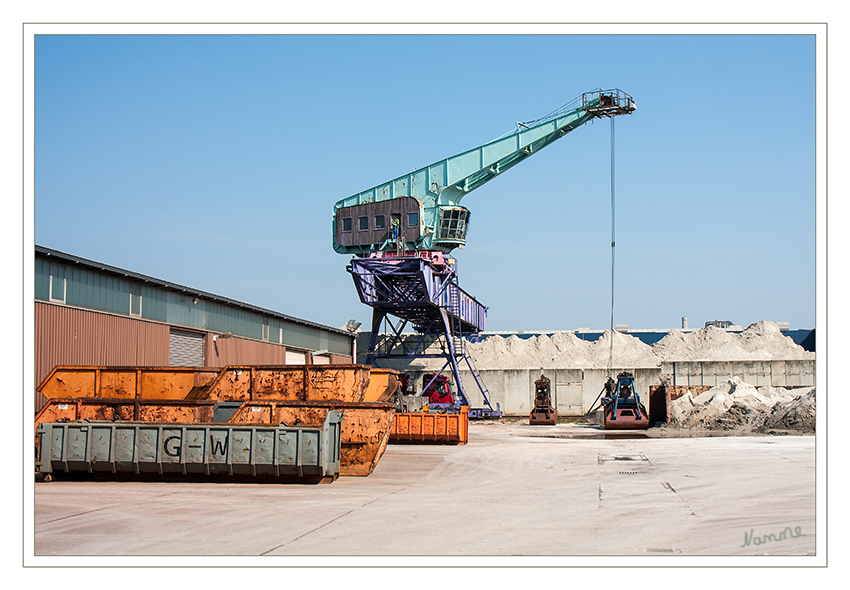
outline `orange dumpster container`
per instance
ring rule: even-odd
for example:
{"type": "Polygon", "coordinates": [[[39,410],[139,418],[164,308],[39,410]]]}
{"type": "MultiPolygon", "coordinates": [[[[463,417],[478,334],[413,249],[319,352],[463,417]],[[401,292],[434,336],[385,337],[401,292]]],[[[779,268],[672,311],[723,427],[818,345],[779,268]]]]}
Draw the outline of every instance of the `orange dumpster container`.
{"type": "Polygon", "coordinates": [[[158,400],[143,400],[80,398],[71,399],[50,399],[35,417],[35,425],[54,422],[91,420],[98,421],[182,422],[207,423],[213,420],[216,402],[212,401],[158,400]]]}
{"type": "Polygon", "coordinates": [[[221,369],[213,368],[177,367],[116,367],[94,366],[56,366],[40,384],[37,390],[49,399],[86,398],[124,399],[185,399],[208,387],[218,376],[221,369]]]}
{"type": "Polygon", "coordinates": [[[363,401],[370,402],[381,402],[388,401],[392,395],[398,389],[399,383],[398,376],[399,372],[394,370],[381,368],[370,368],[369,384],[363,401]]]}
{"type": "MultiPolygon", "coordinates": [[[[370,382],[370,367],[366,365],[287,365],[283,366],[229,366],[225,368],[181,367],[144,367],[56,366],[37,388],[48,399],[66,399],[70,398],[135,399],[258,400],[265,399],[310,400],[363,402],[370,382]]],[[[388,388],[389,375],[381,375],[377,381],[388,388]]]]}
{"type": "Polygon", "coordinates": [[[459,414],[452,414],[412,413],[396,414],[388,441],[394,443],[425,443],[468,444],[468,414],[469,408],[464,406],[459,414]]]}
{"type": "MultiPolygon", "coordinates": [[[[345,414],[342,423],[341,475],[369,475],[386,448],[396,405],[383,401],[363,402],[370,385],[370,367],[366,365],[288,365],[283,366],[231,366],[224,368],[162,367],[56,367],[38,388],[49,400],[36,417],[36,425],[64,420],[117,420],[121,421],[254,424],[322,426],[330,410],[343,410],[345,414]]],[[[377,398],[388,397],[394,391],[398,372],[379,369],[372,392],[377,398]]]]}

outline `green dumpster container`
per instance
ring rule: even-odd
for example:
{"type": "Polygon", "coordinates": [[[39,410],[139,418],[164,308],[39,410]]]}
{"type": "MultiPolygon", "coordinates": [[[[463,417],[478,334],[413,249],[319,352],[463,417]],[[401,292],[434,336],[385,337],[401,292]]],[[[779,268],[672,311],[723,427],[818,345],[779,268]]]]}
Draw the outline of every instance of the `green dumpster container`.
{"type": "Polygon", "coordinates": [[[275,480],[310,479],[333,481],[339,476],[342,410],[331,410],[321,428],[285,426],[178,423],[78,421],[43,423],[38,425],[36,471],[48,477],[56,473],[77,473],[152,476],[161,476],[167,479],[180,479],[185,476],[207,476],[215,478],[258,478],[275,480]]]}

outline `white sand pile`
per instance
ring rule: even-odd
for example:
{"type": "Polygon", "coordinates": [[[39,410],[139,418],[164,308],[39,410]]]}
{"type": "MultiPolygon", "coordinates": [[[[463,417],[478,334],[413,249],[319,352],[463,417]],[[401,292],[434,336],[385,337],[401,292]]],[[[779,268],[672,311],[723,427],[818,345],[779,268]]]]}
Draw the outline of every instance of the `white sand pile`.
{"type": "MultiPolygon", "coordinates": [[[[600,338],[593,342],[584,340],[571,333],[556,333],[551,336],[543,335],[522,339],[515,335],[507,337],[491,336],[478,343],[469,343],[468,349],[478,368],[483,369],[573,368],[608,368],[611,339],[611,331],[606,331],[600,338]]],[[[613,342],[613,358],[615,367],[643,368],[653,368],[659,366],[659,362],[649,346],[632,336],[614,331],[613,342]]]]}
{"type": "MultiPolygon", "coordinates": [[[[673,330],[657,343],[649,347],[635,336],[613,331],[613,368],[656,368],[666,361],[744,361],[767,360],[809,360],[815,358],[815,354],[807,351],[782,334],[776,323],[762,321],[751,325],[739,335],[711,326],[692,332],[673,330]]],[[[524,339],[516,335],[506,337],[489,336],[477,343],[467,343],[468,351],[479,370],[498,369],[604,369],[608,367],[612,332],[608,329],[594,343],[580,338],[574,332],[558,332],[551,335],[544,334],[524,339]]],[[[411,367],[424,370],[438,370],[444,365],[445,359],[417,359],[410,362],[411,367]]],[[[368,344],[368,333],[359,336],[358,350],[366,351],[368,344]]],[[[432,345],[427,352],[433,354],[441,354],[440,345],[432,345]]],[[[409,348],[413,348],[418,337],[410,336],[409,348]]],[[[404,369],[404,363],[392,368],[404,369]]]]}
{"type": "MultiPolygon", "coordinates": [[[[790,338],[783,335],[775,323],[763,321],[751,325],[739,335],[713,326],[689,333],[673,330],[651,347],[634,336],[614,331],[613,367],[651,368],[660,366],[662,361],[743,361],[766,360],[796,360],[815,359],[815,354],[804,350],[790,338]]],[[[608,329],[594,342],[585,341],[569,331],[523,339],[515,335],[507,337],[490,336],[478,343],[470,343],[469,350],[480,369],[573,368],[608,368],[612,332],[608,329]]]]}
{"type": "Polygon", "coordinates": [[[660,362],[650,346],[633,336],[615,331],[613,333],[613,355],[609,355],[611,351],[612,331],[606,330],[601,337],[591,344],[591,359],[593,363],[593,368],[607,368],[609,363],[609,356],[612,356],[613,367],[644,368],[651,368],[659,366],[660,362]]]}
{"type": "Polygon", "coordinates": [[[743,361],[766,360],[806,360],[815,358],[815,353],[809,352],[798,345],[789,337],[783,335],[776,323],[762,321],[749,325],[741,334],[730,333],[712,325],[694,332],[685,333],[679,330],[673,330],[651,348],[661,361],[743,361]]]}
{"type": "Polygon", "coordinates": [[[744,383],[739,378],[734,377],[693,398],[689,392],[671,403],[669,427],[676,428],[753,432],[796,431],[809,433],[815,431],[815,388],[792,390],[783,388],[757,387],[744,383]]]}

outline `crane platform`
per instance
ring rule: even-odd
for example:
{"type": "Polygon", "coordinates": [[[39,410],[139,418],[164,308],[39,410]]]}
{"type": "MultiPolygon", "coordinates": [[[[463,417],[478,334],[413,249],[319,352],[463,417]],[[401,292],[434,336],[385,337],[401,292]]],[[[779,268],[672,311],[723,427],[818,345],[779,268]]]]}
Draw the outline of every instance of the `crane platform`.
{"type": "MultiPolygon", "coordinates": [[[[458,286],[455,264],[435,252],[435,259],[446,262],[434,264],[429,252],[417,252],[415,256],[371,258],[353,258],[347,269],[352,275],[361,302],[383,313],[409,321],[418,332],[428,332],[430,326],[441,321],[443,309],[448,315],[457,337],[479,333],[485,327],[488,308],[458,286]]],[[[442,334],[442,326],[436,329],[442,334]]]]}

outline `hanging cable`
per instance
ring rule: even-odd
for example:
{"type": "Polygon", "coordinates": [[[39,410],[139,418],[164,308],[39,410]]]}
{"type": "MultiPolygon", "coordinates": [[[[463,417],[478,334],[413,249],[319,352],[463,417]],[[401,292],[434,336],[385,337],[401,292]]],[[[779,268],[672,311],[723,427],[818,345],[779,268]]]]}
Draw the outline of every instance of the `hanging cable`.
{"type": "Polygon", "coordinates": [[[614,117],[610,117],[610,132],[611,166],[610,176],[611,188],[611,304],[610,327],[610,340],[608,370],[608,376],[612,377],[613,355],[614,331],[614,273],[615,251],[615,175],[614,142],[615,138],[614,129],[614,117]]]}

